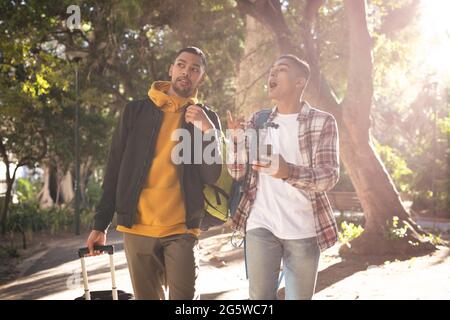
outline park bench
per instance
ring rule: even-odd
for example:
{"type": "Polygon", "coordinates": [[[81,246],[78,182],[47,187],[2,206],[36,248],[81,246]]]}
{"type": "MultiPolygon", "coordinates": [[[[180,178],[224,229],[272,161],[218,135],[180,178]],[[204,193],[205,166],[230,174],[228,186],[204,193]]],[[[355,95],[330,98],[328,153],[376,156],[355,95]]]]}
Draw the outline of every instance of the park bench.
{"type": "Polygon", "coordinates": [[[355,192],[339,191],[332,191],[327,193],[328,198],[333,209],[338,211],[342,214],[346,212],[363,212],[361,204],[355,192]]]}

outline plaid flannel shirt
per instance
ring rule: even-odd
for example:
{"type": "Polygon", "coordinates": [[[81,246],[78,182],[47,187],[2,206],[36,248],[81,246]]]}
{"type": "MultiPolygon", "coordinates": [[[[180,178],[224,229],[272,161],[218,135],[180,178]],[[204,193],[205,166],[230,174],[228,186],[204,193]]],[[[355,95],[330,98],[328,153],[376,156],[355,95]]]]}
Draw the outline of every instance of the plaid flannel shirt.
{"type": "MultiPolygon", "coordinates": [[[[338,131],[336,121],[331,114],[313,108],[305,102],[302,107],[298,117],[299,125],[298,138],[299,148],[303,163],[310,163],[310,142],[312,146],[312,166],[310,167],[288,163],[289,175],[285,181],[294,187],[305,191],[309,194],[312,205],[318,242],[321,252],[337,243],[338,235],[336,222],[326,192],[331,189],[337,183],[339,176],[339,154],[338,131]]],[[[248,157],[248,141],[244,140],[238,142],[238,146],[229,146],[228,149],[233,151],[228,155],[227,168],[234,180],[247,179],[244,190],[233,219],[233,229],[244,234],[246,229],[246,223],[256,198],[258,181],[258,172],[251,169],[251,166],[246,165],[248,157]],[[252,171],[246,174],[247,167],[252,171]]],[[[245,127],[251,129],[255,129],[255,122],[258,112],[255,112],[245,127]]],[[[268,123],[277,116],[277,110],[275,106],[268,119],[268,123]]]]}

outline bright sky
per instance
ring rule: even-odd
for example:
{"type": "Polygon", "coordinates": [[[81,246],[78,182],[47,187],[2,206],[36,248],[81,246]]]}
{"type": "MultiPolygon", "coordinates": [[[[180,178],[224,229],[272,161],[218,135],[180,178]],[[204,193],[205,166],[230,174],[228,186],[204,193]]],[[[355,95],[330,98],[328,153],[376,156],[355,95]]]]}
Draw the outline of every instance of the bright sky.
{"type": "Polygon", "coordinates": [[[420,12],[421,16],[420,21],[420,26],[422,42],[423,43],[421,53],[424,59],[424,67],[428,70],[436,72],[439,77],[447,82],[450,82],[450,0],[421,0],[421,5],[420,12]]]}

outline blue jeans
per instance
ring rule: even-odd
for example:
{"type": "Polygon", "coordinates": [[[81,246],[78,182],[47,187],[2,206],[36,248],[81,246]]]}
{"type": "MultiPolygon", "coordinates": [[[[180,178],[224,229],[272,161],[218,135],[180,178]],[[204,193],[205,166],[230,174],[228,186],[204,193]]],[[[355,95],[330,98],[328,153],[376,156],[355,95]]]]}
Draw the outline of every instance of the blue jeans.
{"type": "Polygon", "coordinates": [[[269,230],[262,228],[258,228],[247,231],[246,236],[246,253],[249,282],[249,296],[251,300],[276,300],[276,295],[278,287],[278,280],[280,269],[281,260],[282,258],[286,284],[285,293],[286,300],[304,300],[311,299],[315,290],[320,252],[316,237],[303,239],[288,240],[280,239],[273,235],[269,230]]]}

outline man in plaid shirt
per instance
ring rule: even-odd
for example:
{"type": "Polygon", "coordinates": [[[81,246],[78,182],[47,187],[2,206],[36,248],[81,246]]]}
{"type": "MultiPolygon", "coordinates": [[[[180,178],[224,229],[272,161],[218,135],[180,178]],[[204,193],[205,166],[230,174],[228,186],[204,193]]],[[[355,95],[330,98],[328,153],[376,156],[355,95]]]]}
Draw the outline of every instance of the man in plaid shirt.
{"type": "Polygon", "coordinates": [[[228,111],[228,127],[232,133],[230,141],[227,164],[228,169],[233,178],[237,180],[245,179],[244,190],[233,218],[233,229],[246,234],[246,252],[249,280],[249,291],[250,299],[276,299],[280,266],[282,259],[286,286],[286,299],[311,299],[314,293],[320,252],[332,246],[337,240],[337,228],[333,213],[325,192],[333,188],[339,177],[338,131],[334,116],[311,107],[302,97],[309,78],[309,65],[294,55],[284,55],[276,60],[270,71],[268,82],[268,93],[270,98],[277,103],[273,109],[257,111],[246,124],[242,119],[234,120],[228,111]],[[269,113],[264,131],[260,131],[258,142],[259,157],[255,157],[250,146],[254,142],[247,132],[256,129],[257,120],[264,112],[269,113]],[[259,151],[268,145],[272,146],[265,156],[259,151]]]}

